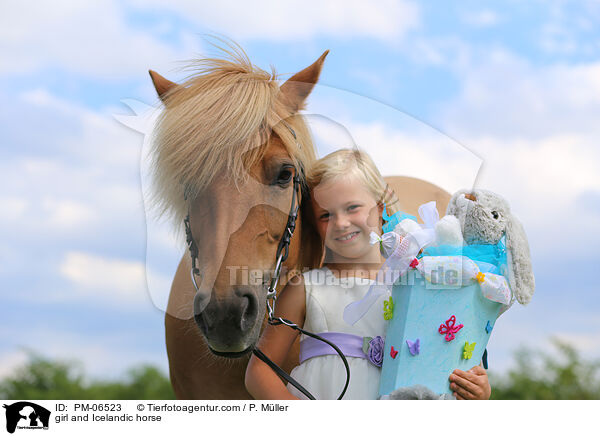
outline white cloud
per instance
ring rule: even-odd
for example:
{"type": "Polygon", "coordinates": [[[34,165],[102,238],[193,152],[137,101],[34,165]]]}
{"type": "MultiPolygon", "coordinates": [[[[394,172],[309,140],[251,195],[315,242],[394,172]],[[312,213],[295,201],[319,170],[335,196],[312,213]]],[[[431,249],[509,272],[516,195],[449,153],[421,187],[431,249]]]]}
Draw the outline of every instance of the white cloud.
{"type": "MultiPolygon", "coordinates": [[[[125,129],[112,118],[112,114],[102,111],[95,111],[83,106],[55,96],[44,89],[36,88],[25,92],[19,96],[16,104],[20,106],[20,110],[28,111],[30,115],[17,121],[23,131],[37,127],[37,123],[49,119],[54,120],[58,131],[50,138],[44,137],[43,141],[49,151],[60,151],[64,153],[61,157],[76,157],[85,159],[87,164],[115,166],[124,166],[140,160],[140,142],[141,137],[129,129],[125,129]]],[[[15,134],[21,133],[15,129],[15,134]]]]}
{"type": "Polygon", "coordinates": [[[576,7],[570,2],[555,1],[546,3],[547,17],[537,33],[539,35],[538,44],[543,51],[555,55],[565,55],[569,56],[576,55],[593,56],[597,57],[600,49],[595,32],[600,15],[600,5],[596,2],[592,1],[578,2],[576,7]]]}
{"type": "Polygon", "coordinates": [[[4,198],[12,199],[10,208],[0,214],[0,218],[6,225],[0,233],[13,236],[15,232],[22,232],[22,243],[29,241],[43,244],[46,241],[60,241],[61,237],[71,240],[82,237],[90,242],[96,241],[100,238],[110,238],[110,232],[119,232],[111,236],[116,238],[127,229],[133,237],[136,227],[140,233],[143,228],[143,209],[141,205],[141,191],[135,180],[128,182],[117,178],[124,178],[124,174],[115,170],[114,175],[115,180],[107,180],[104,171],[110,172],[110,165],[101,170],[93,166],[81,167],[63,162],[56,158],[50,159],[33,159],[22,158],[5,161],[0,164],[0,182],[8,192],[4,198]]]}
{"type": "Polygon", "coordinates": [[[344,129],[332,123],[323,122],[319,123],[311,122],[311,127],[322,148],[321,156],[336,149],[358,147],[367,151],[373,159],[383,176],[411,176],[431,182],[451,192],[472,185],[481,161],[474,155],[442,134],[432,129],[427,133],[423,131],[413,132],[395,129],[384,123],[344,123],[344,129]]]}
{"type": "Polygon", "coordinates": [[[28,360],[27,353],[23,350],[12,350],[0,354],[0,379],[4,379],[8,376],[12,376],[15,372],[16,369],[22,367],[28,360]]]}
{"type": "Polygon", "coordinates": [[[25,199],[14,196],[6,195],[2,195],[0,198],[0,204],[2,204],[2,208],[0,208],[0,220],[8,222],[16,221],[22,218],[29,205],[25,199]]]}
{"type": "Polygon", "coordinates": [[[497,13],[493,11],[489,10],[482,10],[480,11],[469,11],[464,14],[462,18],[465,23],[475,27],[485,28],[486,27],[491,27],[499,23],[499,17],[497,13]]]}
{"type": "Polygon", "coordinates": [[[600,213],[594,205],[600,193],[600,176],[597,170],[600,159],[600,152],[590,138],[567,134],[560,136],[551,136],[537,140],[529,139],[506,140],[494,137],[463,139],[484,161],[477,179],[476,187],[495,191],[507,199],[515,216],[522,222],[528,236],[532,257],[537,262],[556,260],[557,253],[572,253],[578,256],[595,255],[595,244],[599,242],[597,229],[600,224],[600,213]]]}
{"type": "Polygon", "coordinates": [[[484,160],[479,180],[482,185],[493,187],[498,190],[513,193],[515,204],[524,209],[528,208],[533,197],[541,203],[551,203],[553,208],[565,210],[579,194],[589,190],[600,190],[600,175],[597,170],[597,166],[600,161],[600,150],[595,147],[587,137],[575,134],[566,134],[546,137],[539,139],[519,139],[505,140],[493,137],[473,137],[469,143],[484,160]],[[501,176],[510,172],[510,177],[503,176],[501,176]]]}
{"type": "Polygon", "coordinates": [[[339,148],[358,147],[368,152],[381,172],[385,176],[407,176],[419,178],[435,184],[450,192],[463,188],[473,186],[482,159],[453,139],[421,121],[397,109],[369,98],[342,90],[320,86],[318,90],[319,96],[311,101],[308,118],[312,130],[319,158],[339,148]]]}
{"type": "Polygon", "coordinates": [[[143,262],[109,258],[81,252],[68,252],[60,265],[60,274],[72,283],[74,292],[86,297],[93,296],[98,299],[110,303],[126,303],[141,302],[148,299],[148,293],[146,284],[145,267],[143,262]]]}
{"type": "MultiPolygon", "coordinates": [[[[139,343],[139,331],[120,332],[120,335],[96,333],[90,336],[90,334],[53,328],[25,327],[21,326],[17,331],[4,331],[0,336],[4,343],[19,343],[19,349],[7,350],[0,354],[0,377],[14,374],[15,370],[28,362],[27,353],[21,347],[41,352],[43,357],[64,361],[81,362],[86,375],[93,377],[123,377],[125,369],[142,364],[152,364],[157,366],[166,374],[168,370],[166,354],[164,352],[164,339],[161,329],[156,329],[160,333],[151,341],[143,341],[147,343],[156,343],[157,347],[150,347],[139,343]],[[43,344],[43,350],[40,350],[40,344],[43,344]]],[[[146,338],[155,332],[145,332],[146,338]]]]}
{"type": "Polygon", "coordinates": [[[445,103],[436,118],[442,120],[444,128],[457,132],[457,136],[490,135],[502,138],[533,138],[574,133],[597,136],[600,132],[600,126],[597,122],[600,117],[600,62],[573,65],[557,64],[546,66],[534,66],[527,61],[503,50],[495,50],[482,59],[471,58],[470,64],[461,71],[461,89],[457,97],[445,103]]]}
{"type": "Polygon", "coordinates": [[[432,130],[428,132],[406,132],[394,129],[379,123],[356,126],[355,131],[356,142],[369,151],[380,171],[384,175],[404,175],[422,179],[435,184],[451,192],[462,188],[471,186],[481,163],[479,158],[455,142],[436,131],[432,130]]]}
{"type": "Polygon", "coordinates": [[[560,234],[561,246],[569,252],[591,253],[590,239],[595,240],[600,217],[597,212],[583,203],[583,199],[592,198],[600,191],[600,176],[597,170],[600,159],[597,143],[600,127],[600,63],[565,65],[533,66],[527,61],[505,51],[495,51],[479,63],[464,71],[462,90],[456,98],[445,103],[438,117],[444,129],[467,145],[484,160],[478,180],[477,187],[494,190],[508,198],[516,215],[521,219],[529,236],[534,258],[551,258],[556,247],[556,239],[547,236],[560,234]]]}
{"type": "Polygon", "coordinates": [[[320,36],[327,36],[345,39],[356,37],[367,37],[379,39],[386,42],[399,40],[410,30],[419,26],[420,16],[419,9],[416,3],[405,0],[388,0],[372,3],[355,0],[346,1],[336,0],[324,2],[316,0],[305,1],[301,3],[261,0],[250,2],[242,2],[227,0],[208,4],[190,0],[178,0],[166,3],[159,1],[136,1],[132,3],[135,7],[147,9],[167,9],[196,22],[213,31],[238,39],[268,39],[280,41],[295,41],[308,39],[320,36]]]}
{"type": "Polygon", "coordinates": [[[57,68],[97,78],[111,79],[143,74],[151,66],[164,68],[175,59],[186,57],[199,47],[183,37],[182,45],[178,51],[145,30],[137,30],[128,22],[123,5],[116,1],[90,1],[82,2],[63,0],[46,3],[24,0],[5,4],[0,19],[0,50],[3,60],[0,64],[0,73],[15,73],[30,72],[46,68],[57,68]]]}
{"type": "MultiPolygon", "coordinates": [[[[108,114],[93,111],[55,97],[43,90],[33,90],[17,99],[9,116],[3,119],[4,140],[10,144],[26,144],[4,151],[5,158],[0,163],[0,184],[3,188],[0,236],[2,243],[0,254],[2,275],[10,277],[30,271],[31,252],[35,252],[36,270],[45,276],[44,291],[20,292],[15,298],[54,302],[91,297],[110,304],[136,304],[149,301],[143,262],[121,263],[119,259],[106,259],[102,254],[119,252],[131,259],[143,259],[144,251],[145,220],[139,179],[142,136],[121,125],[108,114]],[[51,126],[51,133],[46,133],[40,126],[51,126]],[[96,275],[95,261],[103,273],[96,275]],[[79,274],[84,274],[95,283],[89,283],[79,274]],[[74,285],[64,286],[65,277],[74,285]],[[122,273],[124,281],[118,279],[122,273]]],[[[152,282],[164,283],[160,275],[152,282]]]]}
{"type": "Polygon", "coordinates": [[[15,232],[22,232],[22,244],[30,238],[40,244],[51,240],[53,244],[82,237],[91,242],[127,234],[131,237],[143,231],[144,219],[139,177],[142,136],[121,125],[108,114],[93,111],[53,96],[44,90],[37,89],[25,93],[16,100],[12,111],[3,121],[3,140],[9,144],[19,144],[5,151],[5,157],[0,164],[0,184],[3,188],[3,206],[0,217],[5,225],[0,232],[12,238],[15,232]],[[44,131],[48,125],[51,130],[48,134],[44,131]]]}
{"type": "Polygon", "coordinates": [[[149,68],[162,71],[174,70],[176,60],[188,59],[201,50],[200,37],[194,33],[198,27],[239,40],[260,39],[283,41],[305,40],[321,36],[330,36],[338,38],[369,37],[388,42],[399,42],[408,31],[419,26],[419,9],[416,3],[406,0],[389,0],[373,4],[357,1],[342,1],[322,2],[315,0],[301,4],[264,0],[257,2],[243,2],[227,1],[206,3],[189,0],[182,0],[174,2],[144,1],[119,2],[114,0],[77,2],[70,0],[58,0],[51,3],[40,3],[29,0],[5,4],[0,20],[0,50],[3,60],[0,64],[0,74],[29,73],[53,68],[85,75],[92,78],[113,80],[128,77],[143,77],[149,68]],[[132,26],[129,19],[130,8],[152,14],[166,10],[174,13],[176,17],[153,17],[157,20],[143,27],[132,26]],[[182,22],[194,22],[188,27],[175,24],[182,22]],[[173,42],[166,42],[165,33],[169,34],[173,42]]]}
{"type": "Polygon", "coordinates": [[[44,198],[41,205],[42,209],[46,211],[49,224],[57,228],[61,227],[70,229],[76,226],[83,226],[93,220],[94,215],[92,210],[87,205],[77,202],[66,200],[58,200],[50,198],[44,198]]]}
{"type": "Polygon", "coordinates": [[[555,335],[557,339],[570,345],[583,354],[589,356],[598,357],[598,352],[600,349],[600,330],[583,333],[558,333],[555,335]]]}

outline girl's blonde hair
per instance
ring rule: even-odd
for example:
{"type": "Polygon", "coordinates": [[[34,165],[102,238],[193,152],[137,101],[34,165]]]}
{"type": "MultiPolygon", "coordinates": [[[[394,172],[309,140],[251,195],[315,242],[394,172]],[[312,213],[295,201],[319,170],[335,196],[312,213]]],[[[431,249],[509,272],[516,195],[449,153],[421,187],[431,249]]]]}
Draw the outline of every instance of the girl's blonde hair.
{"type": "Polygon", "coordinates": [[[307,176],[307,180],[308,186],[311,191],[320,184],[343,177],[356,176],[368,190],[378,205],[386,204],[386,214],[391,215],[397,211],[397,206],[398,200],[395,193],[385,181],[369,155],[361,149],[340,149],[325,156],[314,163],[307,176]]]}
{"type": "MultiPolygon", "coordinates": [[[[307,175],[307,182],[310,192],[322,183],[351,176],[355,176],[367,189],[375,200],[378,206],[385,204],[386,208],[386,212],[389,216],[398,211],[398,200],[394,191],[385,181],[371,158],[365,151],[358,149],[339,149],[316,161],[311,167],[307,175]]],[[[327,257],[327,251],[324,245],[324,241],[321,241],[322,259],[327,257]]],[[[309,218],[311,225],[315,225],[313,212],[311,211],[312,216],[304,218],[309,218]]]]}

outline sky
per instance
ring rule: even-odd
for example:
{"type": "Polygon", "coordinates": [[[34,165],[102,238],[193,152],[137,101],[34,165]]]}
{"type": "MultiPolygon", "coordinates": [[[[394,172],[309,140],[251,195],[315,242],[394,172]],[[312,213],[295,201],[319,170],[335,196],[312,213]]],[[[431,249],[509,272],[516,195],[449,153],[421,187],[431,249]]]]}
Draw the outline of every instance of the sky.
{"type": "Polygon", "coordinates": [[[528,307],[515,306],[500,318],[488,345],[490,368],[499,374],[510,368],[513,353],[523,345],[551,351],[550,338],[560,338],[577,348],[586,358],[600,358],[600,297],[597,274],[600,216],[600,135],[600,3],[590,1],[416,2],[305,1],[301,4],[271,1],[238,2],[158,1],[34,1],[4,3],[0,21],[0,205],[0,378],[25,362],[28,349],[56,359],[80,360],[93,377],[117,377],[134,364],[151,363],[167,370],[163,322],[165,297],[173,272],[172,258],[180,254],[164,227],[155,227],[144,208],[144,135],[118,121],[118,115],[132,115],[131,106],[159,105],[147,71],[152,68],[175,82],[185,78],[184,61],[218,53],[210,43],[213,35],[239,42],[255,65],[269,71],[272,65],[284,80],[313,62],[329,48],[319,84],[310,96],[307,111],[320,157],[338,146],[357,145],[370,152],[384,175],[410,175],[433,182],[450,191],[472,186],[495,191],[506,198],[528,234],[537,290],[528,307]],[[157,265],[147,274],[146,259],[157,265]]]}

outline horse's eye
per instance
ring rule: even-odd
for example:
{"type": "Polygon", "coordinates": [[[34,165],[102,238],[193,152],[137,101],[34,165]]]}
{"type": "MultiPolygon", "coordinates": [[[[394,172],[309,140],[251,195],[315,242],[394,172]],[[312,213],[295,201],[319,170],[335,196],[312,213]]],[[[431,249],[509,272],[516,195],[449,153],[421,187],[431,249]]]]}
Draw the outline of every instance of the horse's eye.
{"type": "Polygon", "coordinates": [[[499,216],[498,212],[494,211],[491,212],[494,219],[498,219],[499,217],[499,216]]]}
{"type": "Polygon", "coordinates": [[[276,183],[282,186],[286,185],[290,182],[293,176],[293,173],[290,168],[286,167],[285,167],[278,174],[276,183]]]}

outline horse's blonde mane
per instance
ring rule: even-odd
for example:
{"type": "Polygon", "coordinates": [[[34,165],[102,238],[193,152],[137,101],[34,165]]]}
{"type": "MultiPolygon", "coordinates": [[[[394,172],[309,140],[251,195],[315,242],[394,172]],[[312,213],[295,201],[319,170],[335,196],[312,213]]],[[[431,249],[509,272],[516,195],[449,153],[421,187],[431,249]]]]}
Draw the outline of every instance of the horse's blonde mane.
{"type": "Polygon", "coordinates": [[[280,90],[274,70],[270,74],[252,65],[244,51],[237,46],[230,45],[230,50],[221,49],[226,55],[223,59],[209,58],[192,61],[188,67],[196,72],[183,83],[172,88],[162,97],[166,107],[158,118],[154,133],[152,151],[153,185],[153,205],[161,215],[166,215],[171,218],[176,226],[180,226],[188,211],[189,202],[196,198],[219,174],[228,174],[237,185],[250,177],[247,170],[263,158],[270,135],[274,133],[281,139],[295,165],[307,167],[315,160],[314,149],[308,129],[302,116],[290,113],[279,97],[280,90]],[[296,134],[299,147],[286,124],[292,127],[296,134]]]}

